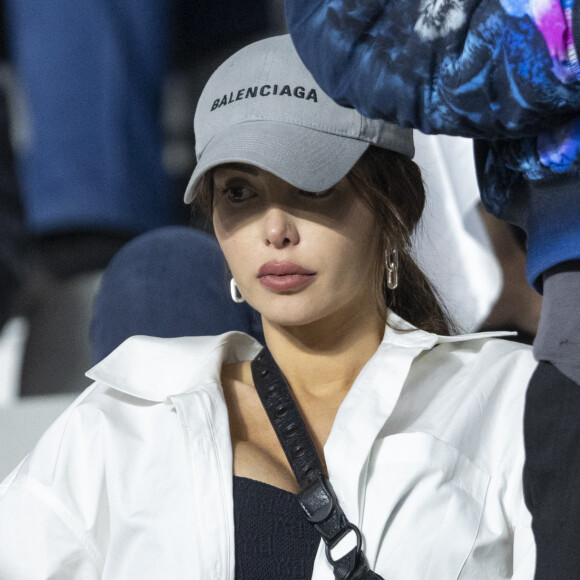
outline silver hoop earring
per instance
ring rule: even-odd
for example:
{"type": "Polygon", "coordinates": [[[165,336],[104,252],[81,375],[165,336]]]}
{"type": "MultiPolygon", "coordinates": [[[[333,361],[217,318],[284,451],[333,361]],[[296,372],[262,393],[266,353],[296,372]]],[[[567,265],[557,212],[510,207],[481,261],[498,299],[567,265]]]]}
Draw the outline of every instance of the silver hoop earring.
{"type": "Polygon", "coordinates": [[[237,285],[234,278],[232,278],[230,282],[230,292],[233,302],[238,303],[242,303],[245,301],[238,289],[237,285]]]}
{"type": "Polygon", "coordinates": [[[387,286],[391,290],[395,290],[398,285],[398,252],[395,248],[391,251],[386,253],[387,286]]]}

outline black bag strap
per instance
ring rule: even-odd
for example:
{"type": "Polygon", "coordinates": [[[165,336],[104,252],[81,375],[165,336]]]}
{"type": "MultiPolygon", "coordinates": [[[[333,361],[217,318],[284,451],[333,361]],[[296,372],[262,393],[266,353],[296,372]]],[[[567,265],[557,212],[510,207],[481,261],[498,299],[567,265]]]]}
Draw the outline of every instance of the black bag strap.
{"type": "Polygon", "coordinates": [[[264,347],[251,364],[253,378],[256,390],[271,422],[300,487],[297,497],[306,518],[321,535],[326,547],[326,557],[333,567],[335,580],[383,580],[369,569],[362,548],[362,538],[359,529],[347,519],[339,504],[338,500],[321,462],[311,437],[292,396],[288,383],[268,349],[264,347]],[[336,560],[332,558],[331,551],[350,531],[356,535],[356,546],[343,556],[336,560]]]}

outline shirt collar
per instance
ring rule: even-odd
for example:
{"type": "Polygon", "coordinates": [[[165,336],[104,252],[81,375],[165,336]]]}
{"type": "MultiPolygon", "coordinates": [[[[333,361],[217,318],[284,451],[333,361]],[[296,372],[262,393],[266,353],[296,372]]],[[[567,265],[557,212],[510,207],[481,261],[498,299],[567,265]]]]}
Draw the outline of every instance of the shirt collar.
{"type": "MultiPolygon", "coordinates": [[[[150,401],[162,402],[171,396],[198,388],[205,384],[220,383],[221,364],[239,362],[253,359],[263,347],[248,335],[238,332],[229,332],[218,336],[163,338],[144,336],[134,336],[128,339],[102,361],[88,371],[85,376],[126,394],[150,401]]],[[[389,345],[407,348],[427,350],[439,344],[516,334],[511,332],[489,332],[450,336],[442,336],[420,330],[390,311],[389,320],[381,346],[389,345]]]]}
{"type": "Polygon", "coordinates": [[[171,396],[197,388],[205,384],[219,382],[222,363],[233,363],[253,359],[262,347],[255,339],[241,332],[229,332],[218,336],[163,338],[144,336],[133,336],[126,340],[113,352],[87,372],[85,376],[129,395],[151,401],[162,402],[171,396]]]}
{"type": "Polygon", "coordinates": [[[438,344],[475,340],[486,338],[498,338],[517,335],[516,331],[495,331],[464,334],[459,334],[451,336],[440,335],[424,331],[417,328],[413,325],[400,317],[392,311],[388,311],[388,323],[384,336],[383,343],[387,342],[399,346],[407,346],[413,348],[420,346],[424,346],[424,348],[431,348],[438,344]]]}

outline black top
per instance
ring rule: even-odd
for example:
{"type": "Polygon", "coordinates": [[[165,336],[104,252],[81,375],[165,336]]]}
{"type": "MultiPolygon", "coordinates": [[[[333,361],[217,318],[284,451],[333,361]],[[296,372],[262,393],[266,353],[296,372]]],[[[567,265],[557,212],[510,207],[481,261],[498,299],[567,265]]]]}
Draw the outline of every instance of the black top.
{"type": "Polygon", "coordinates": [[[306,521],[295,495],[289,492],[255,480],[234,476],[233,488],[235,537],[235,580],[277,580],[311,578],[315,558],[321,538],[312,525],[306,521]]]}

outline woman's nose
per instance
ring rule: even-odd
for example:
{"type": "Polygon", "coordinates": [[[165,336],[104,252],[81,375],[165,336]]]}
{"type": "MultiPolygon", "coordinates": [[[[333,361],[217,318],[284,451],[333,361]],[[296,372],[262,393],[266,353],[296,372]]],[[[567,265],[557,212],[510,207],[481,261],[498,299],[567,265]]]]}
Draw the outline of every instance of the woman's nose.
{"type": "Polygon", "coordinates": [[[278,208],[271,208],[266,213],[264,217],[264,241],[267,246],[273,246],[278,249],[297,244],[300,240],[298,229],[294,217],[282,209],[278,208]]]}

